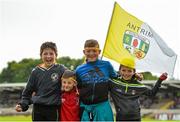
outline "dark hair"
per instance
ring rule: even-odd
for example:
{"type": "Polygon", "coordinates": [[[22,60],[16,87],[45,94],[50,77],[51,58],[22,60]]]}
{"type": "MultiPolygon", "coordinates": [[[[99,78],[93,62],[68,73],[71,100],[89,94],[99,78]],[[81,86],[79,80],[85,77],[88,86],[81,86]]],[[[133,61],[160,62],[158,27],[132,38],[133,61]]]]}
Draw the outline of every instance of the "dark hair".
{"type": "Polygon", "coordinates": [[[76,75],[74,71],[69,70],[65,70],[62,76],[62,78],[67,78],[74,77],[72,78],[76,79],[76,75]]]}
{"type": "Polygon", "coordinates": [[[58,55],[57,52],[57,47],[55,43],[51,42],[45,42],[41,45],[40,50],[40,55],[42,55],[44,49],[49,48],[53,50],[55,52],[56,56],[58,55]]]}
{"type": "Polygon", "coordinates": [[[87,40],[86,39],[84,46],[84,48],[89,47],[96,47],[96,45],[99,49],[99,44],[97,40],[91,39],[87,40]]]}

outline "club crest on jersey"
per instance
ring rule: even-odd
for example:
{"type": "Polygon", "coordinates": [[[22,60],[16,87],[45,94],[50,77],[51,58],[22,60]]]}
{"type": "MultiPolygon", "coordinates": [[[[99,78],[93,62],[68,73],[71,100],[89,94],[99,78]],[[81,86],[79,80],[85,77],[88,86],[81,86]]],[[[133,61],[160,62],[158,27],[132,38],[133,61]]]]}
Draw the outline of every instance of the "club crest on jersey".
{"type": "Polygon", "coordinates": [[[115,88],[116,91],[121,93],[122,91],[122,90],[117,88],[116,90],[115,88]]]}
{"type": "Polygon", "coordinates": [[[139,59],[139,60],[144,58],[146,55],[149,49],[150,42],[149,41],[149,40],[144,37],[137,34],[131,31],[129,31],[127,30],[124,34],[123,41],[123,45],[126,50],[128,50],[129,54],[130,53],[139,59]]]}
{"type": "Polygon", "coordinates": [[[136,91],[134,90],[132,90],[132,95],[135,95],[136,93],[136,91]]]}
{"type": "Polygon", "coordinates": [[[51,76],[52,81],[54,81],[58,80],[58,74],[56,73],[52,73],[51,76]]]}

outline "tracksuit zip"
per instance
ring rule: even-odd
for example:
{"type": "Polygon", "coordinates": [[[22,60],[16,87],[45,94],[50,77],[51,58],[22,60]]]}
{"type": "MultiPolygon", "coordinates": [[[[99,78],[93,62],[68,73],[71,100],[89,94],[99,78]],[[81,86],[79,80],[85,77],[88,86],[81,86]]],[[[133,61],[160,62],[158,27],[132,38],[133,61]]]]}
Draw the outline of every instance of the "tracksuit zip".
{"type": "Polygon", "coordinates": [[[94,96],[95,92],[95,90],[96,80],[93,85],[93,89],[92,98],[92,103],[94,99],[95,94],[94,96]]]}
{"type": "Polygon", "coordinates": [[[126,92],[127,94],[128,88],[128,84],[126,84],[125,94],[126,92]]]}

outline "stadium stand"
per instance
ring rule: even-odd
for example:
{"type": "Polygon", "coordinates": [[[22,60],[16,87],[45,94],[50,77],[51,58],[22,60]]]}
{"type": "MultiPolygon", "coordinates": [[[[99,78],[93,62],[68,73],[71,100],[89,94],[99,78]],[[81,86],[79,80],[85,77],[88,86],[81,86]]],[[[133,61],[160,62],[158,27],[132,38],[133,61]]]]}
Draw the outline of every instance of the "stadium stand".
{"type": "MultiPolygon", "coordinates": [[[[180,81],[170,81],[172,80],[163,82],[162,86],[160,89],[160,90],[155,97],[148,97],[144,96],[140,98],[141,107],[142,109],[141,110],[142,116],[146,117],[153,118],[161,120],[180,120],[180,81]]],[[[0,84],[0,115],[8,115],[27,114],[25,115],[31,114],[31,108],[26,112],[17,113],[14,109],[15,106],[20,99],[21,98],[21,94],[26,84],[27,83],[13,83],[11,84],[0,84]]],[[[152,87],[155,82],[156,81],[143,81],[141,82],[150,87],[152,87]]]]}

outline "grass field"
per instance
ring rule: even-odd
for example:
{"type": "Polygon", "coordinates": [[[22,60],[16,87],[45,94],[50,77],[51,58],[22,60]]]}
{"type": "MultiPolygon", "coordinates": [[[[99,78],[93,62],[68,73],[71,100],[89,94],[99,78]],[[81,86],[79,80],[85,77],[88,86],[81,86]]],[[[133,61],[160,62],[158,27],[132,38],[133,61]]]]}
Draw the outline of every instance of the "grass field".
{"type": "MultiPolygon", "coordinates": [[[[31,122],[32,120],[31,121],[31,116],[22,116],[18,115],[20,116],[0,116],[0,121],[3,122],[1,121],[5,122],[9,122],[7,121],[11,122],[15,121],[13,122],[19,122],[17,121],[22,122],[31,122]]],[[[174,121],[168,120],[170,121],[160,120],[155,120],[144,118],[143,117],[142,122],[180,122],[178,121],[174,121]]]]}
{"type": "Polygon", "coordinates": [[[9,121],[13,121],[18,122],[16,121],[25,122],[31,122],[32,121],[31,116],[24,116],[21,115],[17,116],[0,116],[0,121],[1,121],[5,122],[4,121],[8,122],[9,121]]]}

